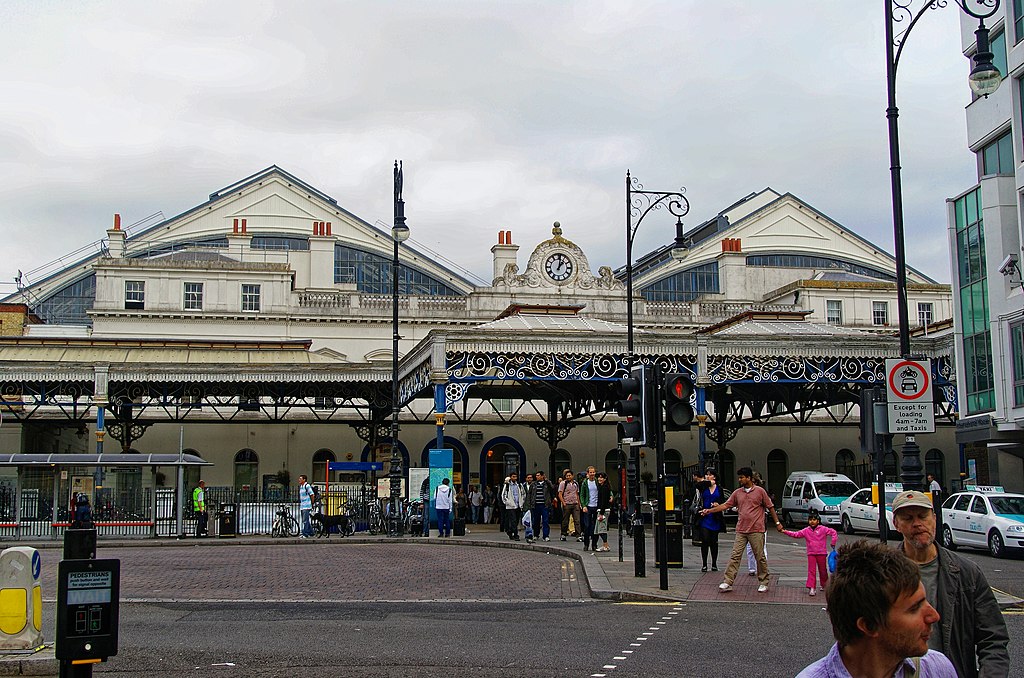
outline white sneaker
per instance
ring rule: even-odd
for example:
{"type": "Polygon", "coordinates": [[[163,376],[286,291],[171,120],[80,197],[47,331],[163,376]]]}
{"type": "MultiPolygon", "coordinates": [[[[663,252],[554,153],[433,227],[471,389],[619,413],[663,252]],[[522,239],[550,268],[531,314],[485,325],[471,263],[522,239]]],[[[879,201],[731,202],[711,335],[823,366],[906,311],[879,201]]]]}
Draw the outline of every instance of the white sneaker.
{"type": "Polygon", "coordinates": [[[760,584],[757,589],[758,593],[764,593],[768,591],[768,586],[763,584],[760,584]]]}
{"type": "Polygon", "coordinates": [[[719,590],[723,592],[733,591],[733,586],[725,582],[722,582],[719,586],[719,590]]]}
{"type": "Polygon", "coordinates": [[[550,541],[550,539],[549,537],[545,537],[544,536],[543,541],[548,542],[550,541]]]}
{"type": "Polygon", "coordinates": [[[816,589],[813,587],[812,586],[809,590],[809,595],[812,596],[816,596],[816,589]]]}

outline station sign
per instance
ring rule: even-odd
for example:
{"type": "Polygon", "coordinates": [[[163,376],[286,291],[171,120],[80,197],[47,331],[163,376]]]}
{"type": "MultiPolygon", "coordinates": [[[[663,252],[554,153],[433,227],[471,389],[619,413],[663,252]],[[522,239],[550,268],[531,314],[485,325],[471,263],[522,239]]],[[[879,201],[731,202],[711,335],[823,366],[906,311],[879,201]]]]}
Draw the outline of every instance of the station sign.
{"type": "Polygon", "coordinates": [[[888,433],[899,434],[933,433],[935,428],[931,376],[931,361],[927,359],[920,360],[902,359],[886,359],[886,382],[888,425],[888,433]]]}

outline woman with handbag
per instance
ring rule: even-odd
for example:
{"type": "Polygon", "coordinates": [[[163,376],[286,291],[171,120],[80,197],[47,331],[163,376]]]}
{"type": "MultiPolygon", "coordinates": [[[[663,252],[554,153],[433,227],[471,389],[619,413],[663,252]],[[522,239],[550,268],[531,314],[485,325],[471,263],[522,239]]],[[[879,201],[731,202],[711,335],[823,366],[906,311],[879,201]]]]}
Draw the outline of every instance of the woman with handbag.
{"type": "MultiPolygon", "coordinates": [[[[724,518],[721,513],[710,513],[700,518],[699,524],[701,537],[702,572],[708,572],[708,556],[710,552],[712,567],[712,571],[718,571],[717,562],[719,549],[718,538],[719,533],[725,531],[725,525],[724,518]]],[[[700,488],[701,508],[708,509],[719,505],[724,499],[724,494],[721,487],[717,486],[717,473],[712,470],[708,470],[705,475],[705,479],[700,488]]]]}

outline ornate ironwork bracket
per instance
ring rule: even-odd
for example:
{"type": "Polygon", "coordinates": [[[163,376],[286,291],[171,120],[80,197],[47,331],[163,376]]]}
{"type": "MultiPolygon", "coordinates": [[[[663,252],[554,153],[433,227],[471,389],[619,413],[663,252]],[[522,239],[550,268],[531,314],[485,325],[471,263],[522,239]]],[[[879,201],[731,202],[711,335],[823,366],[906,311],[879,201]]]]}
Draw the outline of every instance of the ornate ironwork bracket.
{"type": "Polygon", "coordinates": [[[131,448],[134,442],[140,439],[152,424],[133,421],[127,422],[119,422],[107,423],[105,429],[107,433],[121,444],[123,451],[127,453],[131,448]]]}
{"type": "Polygon", "coordinates": [[[575,425],[567,422],[545,422],[530,424],[539,438],[548,444],[549,450],[553,452],[557,447],[560,442],[568,437],[575,425]]]}

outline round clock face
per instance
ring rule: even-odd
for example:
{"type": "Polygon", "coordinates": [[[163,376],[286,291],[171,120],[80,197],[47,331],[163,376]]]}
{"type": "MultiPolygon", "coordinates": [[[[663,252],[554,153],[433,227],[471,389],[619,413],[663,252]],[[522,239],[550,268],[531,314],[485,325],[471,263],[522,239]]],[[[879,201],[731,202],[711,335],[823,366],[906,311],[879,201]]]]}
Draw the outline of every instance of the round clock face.
{"type": "Polygon", "coordinates": [[[545,263],[545,269],[550,278],[558,282],[567,280],[571,275],[573,271],[573,264],[571,259],[566,255],[562,253],[555,253],[548,257],[545,263]]]}

